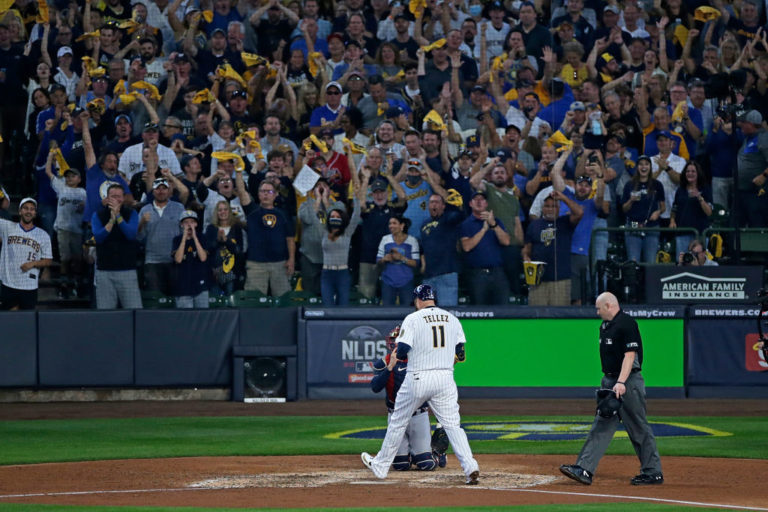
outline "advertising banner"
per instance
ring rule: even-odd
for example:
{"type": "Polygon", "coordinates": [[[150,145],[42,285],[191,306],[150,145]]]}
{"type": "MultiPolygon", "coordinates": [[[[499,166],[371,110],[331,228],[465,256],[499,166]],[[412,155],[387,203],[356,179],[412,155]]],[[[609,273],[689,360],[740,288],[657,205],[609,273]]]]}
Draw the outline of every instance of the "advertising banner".
{"type": "MultiPolygon", "coordinates": [[[[456,366],[456,381],[459,386],[474,387],[593,387],[599,384],[601,373],[598,346],[599,319],[550,319],[546,318],[510,319],[461,319],[467,338],[467,362],[456,366]]],[[[387,354],[385,336],[400,320],[343,320],[325,321],[318,319],[306,323],[307,385],[309,389],[332,388],[370,390],[370,382],[373,376],[372,363],[387,354]]],[[[644,344],[643,374],[648,387],[683,387],[683,322],[676,308],[638,310],[638,321],[644,344]]]]}
{"type": "Polygon", "coordinates": [[[760,309],[753,307],[713,307],[697,306],[690,309],[691,319],[688,324],[689,354],[688,384],[692,386],[743,386],[768,385],[768,362],[761,351],[756,348],[759,338],[756,319],[760,309]]]}
{"type": "Polygon", "coordinates": [[[746,303],[754,302],[758,288],[762,282],[763,266],[684,266],[650,265],[645,268],[646,302],[652,304],[746,303]]]}

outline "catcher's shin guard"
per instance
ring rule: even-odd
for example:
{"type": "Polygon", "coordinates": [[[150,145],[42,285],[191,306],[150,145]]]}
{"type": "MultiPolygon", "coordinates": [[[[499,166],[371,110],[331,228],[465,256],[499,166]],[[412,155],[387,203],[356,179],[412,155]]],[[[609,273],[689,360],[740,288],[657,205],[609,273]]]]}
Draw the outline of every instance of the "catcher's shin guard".
{"type": "Polygon", "coordinates": [[[393,469],[399,471],[406,471],[410,469],[411,464],[410,455],[399,455],[394,458],[392,465],[393,469]]]}
{"type": "Polygon", "coordinates": [[[432,471],[437,467],[437,463],[433,457],[431,452],[427,452],[417,455],[413,455],[412,459],[413,463],[417,466],[418,470],[427,471],[432,471]]]}

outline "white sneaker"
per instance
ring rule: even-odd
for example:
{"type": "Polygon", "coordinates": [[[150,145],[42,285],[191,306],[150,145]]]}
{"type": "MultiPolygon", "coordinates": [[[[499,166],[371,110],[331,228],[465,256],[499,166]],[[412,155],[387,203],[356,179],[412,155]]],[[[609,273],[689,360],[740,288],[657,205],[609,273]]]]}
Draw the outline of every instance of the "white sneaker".
{"type": "Polygon", "coordinates": [[[363,463],[366,467],[372,471],[373,471],[372,464],[373,458],[370,454],[366,452],[362,452],[361,455],[361,459],[363,463]]]}

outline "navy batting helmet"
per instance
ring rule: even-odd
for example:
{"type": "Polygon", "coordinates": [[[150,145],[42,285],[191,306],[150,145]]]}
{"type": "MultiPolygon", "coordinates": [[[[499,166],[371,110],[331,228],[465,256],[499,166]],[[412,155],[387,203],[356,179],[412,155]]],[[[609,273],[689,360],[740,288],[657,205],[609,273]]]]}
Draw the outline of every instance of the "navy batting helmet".
{"type": "Polygon", "coordinates": [[[435,301],[437,300],[436,293],[434,289],[430,285],[426,284],[421,284],[415,288],[413,292],[413,296],[414,300],[418,298],[419,300],[426,301],[430,300],[435,301]]]}

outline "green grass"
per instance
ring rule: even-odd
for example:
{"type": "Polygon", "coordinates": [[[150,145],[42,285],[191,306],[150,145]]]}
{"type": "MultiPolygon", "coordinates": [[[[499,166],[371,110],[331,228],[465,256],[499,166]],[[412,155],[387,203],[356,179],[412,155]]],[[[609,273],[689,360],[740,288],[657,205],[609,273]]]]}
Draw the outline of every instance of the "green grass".
{"type": "MultiPolygon", "coordinates": [[[[376,451],[380,445],[380,440],[332,439],[324,437],[328,434],[350,430],[386,427],[384,415],[352,417],[238,417],[160,418],[6,421],[0,423],[0,465],[107,459],[206,456],[285,455],[357,454],[361,451],[376,451]]],[[[727,418],[705,417],[690,418],[654,417],[650,421],[680,422],[732,433],[725,437],[688,437],[658,438],[658,446],[662,456],[689,456],[755,458],[768,458],[767,420],[762,417],[727,418]]],[[[584,441],[542,441],[496,440],[492,441],[472,441],[474,453],[547,454],[577,454],[584,441]]],[[[463,421],[510,421],[514,420],[591,421],[590,417],[485,417],[467,416],[463,421]]],[[[635,454],[628,439],[615,439],[608,453],[630,455],[635,454]]]]}
{"type": "MultiPolygon", "coordinates": [[[[375,507],[357,508],[313,508],[314,511],[323,512],[339,511],[348,512],[412,512],[416,509],[420,512],[463,512],[467,511],[488,512],[501,512],[505,511],[524,512],[614,512],[618,509],[629,512],[683,512],[722,511],[722,509],[649,504],[611,503],[568,505],[545,505],[535,506],[531,505],[502,507],[421,507],[417,509],[404,507],[395,507],[379,508],[375,507]]],[[[301,509],[227,508],[149,507],[92,507],[52,505],[10,505],[0,505],[0,512],[157,512],[273,512],[307,512],[306,508],[301,509]]]]}

